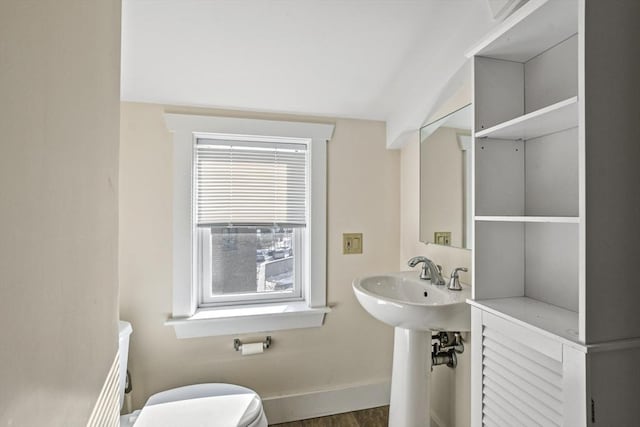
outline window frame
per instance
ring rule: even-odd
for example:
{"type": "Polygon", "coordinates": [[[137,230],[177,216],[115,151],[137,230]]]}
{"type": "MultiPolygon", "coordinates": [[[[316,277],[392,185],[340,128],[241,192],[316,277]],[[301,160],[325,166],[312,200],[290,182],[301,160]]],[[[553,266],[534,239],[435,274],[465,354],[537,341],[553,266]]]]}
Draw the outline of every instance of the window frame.
{"type": "Polygon", "coordinates": [[[173,326],[178,337],[182,338],[322,326],[326,312],[331,311],[326,300],[326,256],[327,144],[334,131],[334,124],[266,120],[165,113],[165,121],[168,129],[173,135],[173,280],[172,315],[165,324],[173,326]],[[265,138],[271,140],[279,138],[309,139],[309,200],[306,250],[304,255],[306,267],[302,301],[275,301],[252,304],[228,305],[221,307],[202,307],[199,303],[199,287],[196,282],[198,263],[192,261],[197,253],[197,239],[193,239],[193,158],[196,139],[204,134],[214,134],[235,137],[265,138]]]}
{"type": "MultiPolygon", "coordinates": [[[[246,304],[275,303],[304,300],[305,282],[310,279],[305,275],[308,260],[305,256],[310,249],[306,246],[309,242],[308,227],[294,228],[294,292],[281,293],[280,295],[276,292],[262,294],[258,293],[235,294],[216,296],[206,293],[211,280],[211,269],[204,261],[212,256],[206,251],[207,239],[197,225],[197,210],[196,193],[192,192],[192,230],[194,243],[194,260],[197,264],[195,271],[195,280],[198,287],[198,308],[207,308],[246,304]]],[[[310,146],[312,141],[308,138],[274,137],[194,132],[193,147],[192,171],[196,169],[196,154],[198,141],[218,141],[224,143],[231,143],[235,142],[247,146],[259,146],[261,142],[281,146],[303,146],[306,153],[305,168],[305,185],[307,193],[305,200],[308,207],[311,202],[310,175],[310,146]]],[[[197,184],[197,175],[193,172],[192,185],[195,190],[197,184]]],[[[309,211],[305,215],[305,223],[310,224],[309,211]]]]}

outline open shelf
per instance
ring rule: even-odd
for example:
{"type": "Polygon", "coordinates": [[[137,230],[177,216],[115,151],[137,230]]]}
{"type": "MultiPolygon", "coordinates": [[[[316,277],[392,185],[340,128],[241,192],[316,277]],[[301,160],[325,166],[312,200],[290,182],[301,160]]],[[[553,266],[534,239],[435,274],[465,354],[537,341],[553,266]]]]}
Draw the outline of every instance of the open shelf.
{"type": "Polygon", "coordinates": [[[576,155],[578,150],[578,129],[575,127],[527,141],[519,140],[476,139],[474,155],[475,169],[475,214],[477,219],[487,221],[541,222],[578,223],[578,160],[576,155]]]}
{"type": "Polygon", "coordinates": [[[579,223],[579,217],[571,216],[502,216],[475,216],[475,221],[500,222],[517,222],[540,223],[565,223],[569,224],[574,223],[579,223]]]}
{"type": "Polygon", "coordinates": [[[571,345],[577,344],[582,347],[579,341],[579,324],[578,313],[527,297],[511,297],[481,300],[466,300],[469,304],[525,327],[559,338],[571,345]]]}
{"type": "Polygon", "coordinates": [[[481,43],[467,53],[467,57],[480,56],[510,61],[525,62],[536,56],[578,32],[577,1],[540,0],[531,0],[497,26],[481,43]]]}
{"type": "Polygon", "coordinates": [[[578,264],[579,228],[577,223],[497,221],[475,221],[475,232],[474,298],[481,300],[488,300],[496,298],[524,296],[571,311],[579,311],[579,268],[578,264]]]}
{"type": "Polygon", "coordinates": [[[485,138],[515,140],[525,140],[532,139],[547,135],[578,126],[578,100],[575,96],[530,113],[496,125],[490,128],[475,133],[476,138],[485,138]]]}

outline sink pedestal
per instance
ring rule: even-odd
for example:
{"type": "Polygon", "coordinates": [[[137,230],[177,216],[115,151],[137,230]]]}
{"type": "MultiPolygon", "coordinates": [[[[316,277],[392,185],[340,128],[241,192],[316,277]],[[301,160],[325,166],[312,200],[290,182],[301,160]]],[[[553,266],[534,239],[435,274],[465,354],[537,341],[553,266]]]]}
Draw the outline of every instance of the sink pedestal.
{"type": "Polygon", "coordinates": [[[432,332],[428,331],[413,330],[396,327],[394,331],[394,344],[389,417],[389,427],[410,427],[417,426],[430,427],[430,410],[429,381],[431,373],[431,355],[432,351],[431,342],[432,332]]]}
{"type": "Polygon", "coordinates": [[[353,280],[353,290],[362,307],[375,318],[395,328],[389,421],[389,427],[430,427],[430,387],[432,343],[432,330],[470,331],[470,308],[466,301],[471,295],[470,288],[465,285],[461,291],[452,291],[443,286],[436,285],[427,280],[420,280],[416,272],[410,271],[362,278],[353,280]]]}

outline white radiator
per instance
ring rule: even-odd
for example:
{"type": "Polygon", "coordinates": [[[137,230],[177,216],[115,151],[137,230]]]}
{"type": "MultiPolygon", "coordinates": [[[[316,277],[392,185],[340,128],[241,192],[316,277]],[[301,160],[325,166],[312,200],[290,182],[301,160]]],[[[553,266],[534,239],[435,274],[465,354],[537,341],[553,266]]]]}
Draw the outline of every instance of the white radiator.
{"type": "Polygon", "coordinates": [[[116,352],[115,358],[107,375],[107,377],[100,393],[86,427],[119,427],[120,404],[119,399],[119,352],[116,352]]]}

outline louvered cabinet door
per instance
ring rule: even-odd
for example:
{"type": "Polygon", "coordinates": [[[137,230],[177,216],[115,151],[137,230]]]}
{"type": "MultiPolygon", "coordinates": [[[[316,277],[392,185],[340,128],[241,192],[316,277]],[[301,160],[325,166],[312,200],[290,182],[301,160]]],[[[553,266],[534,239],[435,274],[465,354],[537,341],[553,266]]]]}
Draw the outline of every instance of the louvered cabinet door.
{"type": "MultiPolygon", "coordinates": [[[[472,348],[472,418],[474,427],[557,426],[577,426],[575,412],[581,408],[575,403],[584,401],[580,386],[576,388],[576,382],[581,382],[580,374],[584,365],[574,364],[568,369],[562,361],[568,357],[562,343],[486,312],[479,311],[473,313],[472,348]]],[[[571,357],[576,358],[572,352],[571,357]]]]}

